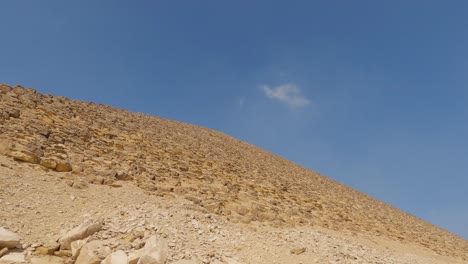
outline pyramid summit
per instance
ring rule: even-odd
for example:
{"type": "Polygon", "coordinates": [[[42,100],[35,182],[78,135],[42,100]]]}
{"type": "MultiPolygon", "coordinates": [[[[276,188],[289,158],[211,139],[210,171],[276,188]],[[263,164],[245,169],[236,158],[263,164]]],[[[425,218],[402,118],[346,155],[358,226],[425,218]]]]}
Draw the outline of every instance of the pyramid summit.
{"type": "MultiPolygon", "coordinates": [[[[2,84],[0,90],[0,227],[19,235],[24,261],[29,262],[47,259],[51,263],[92,263],[105,260],[109,263],[139,263],[274,263],[379,263],[468,263],[468,241],[343,184],[252,145],[211,129],[89,102],[76,101],[60,96],[44,95],[32,89],[2,84]],[[110,262],[120,258],[126,258],[128,262],[110,262]],[[57,236],[68,241],[65,246],[57,236]],[[74,236],[63,238],[70,231],[74,236]]],[[[0,263],[9,261],[6,253],[0,263]]]]}

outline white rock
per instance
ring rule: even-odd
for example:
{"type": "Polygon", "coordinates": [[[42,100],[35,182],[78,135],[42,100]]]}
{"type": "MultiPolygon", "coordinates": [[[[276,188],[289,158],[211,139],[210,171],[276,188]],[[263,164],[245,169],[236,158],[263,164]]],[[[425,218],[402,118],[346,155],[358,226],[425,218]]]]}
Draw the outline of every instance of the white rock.
{"type": "Polygon", "coordinates": [[[12,252],[10,253],[9,253],[0,258],[0,263],[6,262],[7,263],[24,263],[25,261],[25,255],[24,253],[12,252]]]}
{"type": "Polygon", "coordinates": [[[89,219],[85,221],[85,222],[78,226],[73,229],[61,237],[58,241],[61,245],[61,249],[70,249],[70,245],[73,241],[82,239],[88,237],[102,229],[102,222],[100,221],[94,221],[89,219]]]}
{"type": "Polygon", "coordinates": [[[153,235],[147,240],[143,249],[143,253],[139,259],[137,263],[138,264],[162,264],[166,263],[167,255],[167,243],[165,239],[161,238],[158,239],[157,237],[153,235]]]}
{"type": "Polygon", "coordinates": [[[64,259],[56,256],[33,256],[30,260],[31,264],[63,264],[65,263],[64,259]]]}
{"type": "Polygon", "coordinates": [[[128,264],[128,257],[127,255],[124,251],[120,250],[115,252],[114,252],[106,257],[101,263],[102,264],[128,264]]]}
{"type": "Polygon", "coordinates": [[[148,255],[144,255],[138,260],[137,264],[162,264],[166,262],[161,262],[154,258],[154,257],[148,255]]]}
{"type": "Polygon", "coordinates": [[[145,241],[145,244],[144,249],[147,250],[151,249],[155,247],[159,246],[160,241],[162,241],[163,240],[158,240],[158,238],[154,235],[150,237],[145,241]]]}
{"type": "Polygon", "coordinates": [[[141,249],[130,253],[128,257],[128,263],[131,264],[137,264],[140,258],[144,252],[143,253],[143,249],[141,249]]]}
{"type": "Polygon", "coordinates": [[[15,248],[19,244],[20,238],[18,235],[2,227],[0,227],[0,248],[5,248],[3,247],[11,248],[15,248]]]}
{"type": "Polygon", "coordinates": [[[76,260],[75,264],[100,264],[102,260],[98,255],[97,253],[102,245],[102,242],[100,241],[95,240],[88,243],[82,247],[79,254],[77,259],[76,260]]]}

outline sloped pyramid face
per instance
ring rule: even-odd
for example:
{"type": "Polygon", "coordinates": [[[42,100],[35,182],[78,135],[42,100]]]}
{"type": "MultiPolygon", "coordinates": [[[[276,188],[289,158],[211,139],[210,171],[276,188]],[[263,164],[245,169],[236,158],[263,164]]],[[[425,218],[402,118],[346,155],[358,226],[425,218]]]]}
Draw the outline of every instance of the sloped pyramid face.
{"type": "Polygon", "coordinates": [[[70,100],[66,98],[40,94],[32,89],[2,85],[0,89],[0,155],[8,156],[18,162],[31,164],[36,170],[61,172],[60,178],[71,186],[78,188],[93,184],[100,185],[119,186],[123,181],[130,182],[152,195],[166,199],[183,198],[192,203],[197,210],[218,215],[231,222],[244,224],[261,222],[274,228],[309,226],[317,226],[333,230],[367,234],[371,236],[384,237],[406,244],[416,244],[430,249],[439,254],[463,259],[468,257],[468,242],[461,238],[355,190],[268,152],[214,130],[138,113],[134,113],[104,105],[70,100]]]}

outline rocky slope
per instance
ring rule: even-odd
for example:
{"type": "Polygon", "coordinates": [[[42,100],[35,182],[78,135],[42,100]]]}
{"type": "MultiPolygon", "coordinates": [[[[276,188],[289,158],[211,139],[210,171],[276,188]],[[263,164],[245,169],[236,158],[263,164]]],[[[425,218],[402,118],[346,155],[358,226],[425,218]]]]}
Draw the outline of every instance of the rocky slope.
{"type": "Polygon", "coordinates": [[[112,252],[122,251],[128,255],[154,243],[167,240],[167,263],[190,259],[197,263],[235,263],[236,259],[248,263],[332,263],[339,260],[349,263],[464,263],[468,260],[468,241],[323,176],[253,146],[212,130],[156,117],[40,93],[18,86],[0,85],[0,226],[18,233],[22,239],[22,252],[29,252],[28,257],[43,253],[57,257],[56,261],[69,262],[77,258],[64,248],[57,248],[57,236],[91,218],[101,222],[102,228],[90,236],[79,238],[103,242],[89,252],[102,250],[99,261],[112,252]],[[41,244],[50,248],[37,251],[41,244]]]}

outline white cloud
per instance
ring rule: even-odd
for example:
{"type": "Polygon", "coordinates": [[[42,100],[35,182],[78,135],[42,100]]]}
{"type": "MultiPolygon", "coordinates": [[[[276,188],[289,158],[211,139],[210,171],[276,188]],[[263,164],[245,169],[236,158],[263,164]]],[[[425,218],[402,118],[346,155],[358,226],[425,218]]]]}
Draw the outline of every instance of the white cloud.
{"type": "Polygon", "coordinates": [[[245,99],[246,98],[242,97],[238,99],[238,105],[241,110],[244,106],[245,104],[245,99]]]}
{"type": "Polygon", "coordinates": [[[300,90],[295,84],[291,83],[287,83],[271,88],[266,85],[261,86],[261,88],[264,93],[268,98],[279,101],[293,107],[302,107],[306,106],[310,104],[310,100],[301,94],[300,90]]]}

